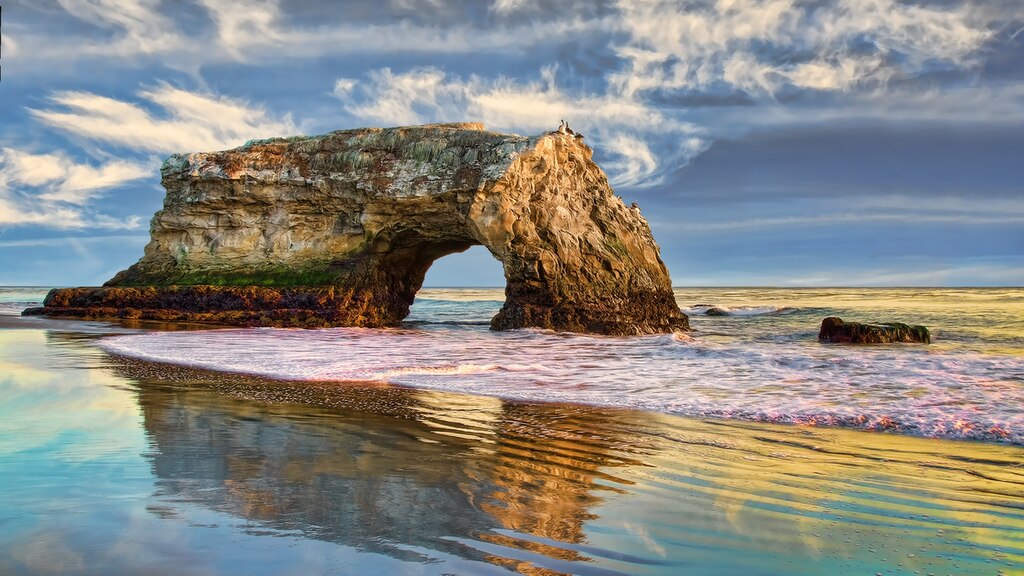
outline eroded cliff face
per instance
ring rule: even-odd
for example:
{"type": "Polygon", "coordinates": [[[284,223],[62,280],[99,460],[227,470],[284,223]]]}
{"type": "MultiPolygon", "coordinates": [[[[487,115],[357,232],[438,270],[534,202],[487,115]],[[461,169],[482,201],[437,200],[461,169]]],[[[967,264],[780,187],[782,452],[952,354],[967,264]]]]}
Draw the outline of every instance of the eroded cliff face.
{"type": "Polygon", "coordinates": [[[491,323],[496,330],[529,327],[606,334],[644,334],[688,329],[687,319],[674,302],[668,274],[645,219],[614,195],[602,170],[592,160],[592,150],[576,137],[555,132],[529,138],[485,131],[480,124],[450,124],[384,129],[346,130],[320,136],[256,141],[230,151],[171,156],[162,167],[162,182],[167,191],[164,207],[152,219],[151,240],[142,259],[100,288],[58,290],[50,295],[42,312],[56,315],[117,316],[254,325],[318,325],[395,326],[405,317],[431,263],[443,256],[482,244],[503,264],[507,284],[505,305],[491,323]]]}

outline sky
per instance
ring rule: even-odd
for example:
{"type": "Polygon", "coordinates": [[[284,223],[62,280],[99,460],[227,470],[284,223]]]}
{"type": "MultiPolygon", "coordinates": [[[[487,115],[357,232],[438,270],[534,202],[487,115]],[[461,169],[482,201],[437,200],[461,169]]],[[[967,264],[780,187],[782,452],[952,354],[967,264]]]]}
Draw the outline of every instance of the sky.
{"type": "MultiPolygon", "coordinates": [[[[619,196],[642,207],[676,286],[1022,286],[1024,280],[1024,1],[1004,0],[281,0],[10,0],[3,2],[0,74],[0,285],[97,285],[142,257],[150,219],[162,203],[158,166],[170,153],[227,149],[256,138],[445,121],[483,121],[488,129],[531,135],[554,129],[562,118],[585,135],[619,196]]],[[[503,286],[500,264],[480,247],[439,260],[428,274],[427,286],[503,286]]]]}

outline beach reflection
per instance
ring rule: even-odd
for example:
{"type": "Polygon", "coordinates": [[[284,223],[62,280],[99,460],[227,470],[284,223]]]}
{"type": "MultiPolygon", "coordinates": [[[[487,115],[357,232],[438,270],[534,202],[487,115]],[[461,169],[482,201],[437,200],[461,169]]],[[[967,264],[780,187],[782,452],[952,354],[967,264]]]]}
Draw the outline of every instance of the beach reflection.
{"type": "Polygon", "coordinates": [[[687,419],[647,412],[556,404],[526,404],[468,395],[410,390],[385,385],[271,381],[132,361],[110,355],[95,345],[104,334],[137,333],[141,326],[0,316],[0,574],[574,574],[801,575],[840,574],[1024,574],[1024,448],[991,443],[947,441],[840,429],[687,419]]]}
{"type": "Polygon", "coordinates": [[[155,377],[153,366],[126,361],[117,372],[139,382],[138,400],[153,447],[150,457],[158,480],[157,498],[162,501],[198,503],[260,523],[254,530],[300,531],[307,535],[409,560],[430,561],[437,553],[453,554],[527,572],[534,563],[495,554],[493,548],[513,547],[560,562],[587,561],[586,556],[572,550],[544,545],[538,539],[574,544],[585,542],[585,524],[596,517],[590,510],[609,492],[620,492],[630,481],[614,476],[617,468],[635,464],[645,444],[622,435],[623,430],[595,430],[589,421],[601,420],[600,411],[506,404],[496,399],[376,387],[271,383],[249,378],[171,369],[171,378],[155,377]],[[254,400],[275,394],[273,405],[254,400]],[[507,534],[536,537],[527,541],[507,534]],[[193,384],[206,381],[206,389],[193,384]]]}
{"type": "Polygon", "coordinates": [[[524,405],[486,398],[367,385],[277,382],[116,359],[116,373],[136,383],[156,479],[155,512],[195,504],[248,520],[246,530],[255,535],[300,535],[423,565],[461,559],[521,573],[802,574],[870,572],[994,573],[993,567],[1011,575],[1024,561],[1024,482],[1020,448],[930,440],[839,430],[689,420],[646,413],[560,405],[524,405]]]}
{"type": "Polygon", "coordinates": [[[1020,574],[1024,561],[1024,448],[992,444],[955,442],[847,430],[677,418],[651,413],[556,404],[523,404],[472,396],[401,389],[382,385],[277,382],[125,360],[107,355],[93,345],[95,334],[17,329],[0,335],[0,573],[159,574],[409,573],[420,574],[916,574],[1020,574]]]}

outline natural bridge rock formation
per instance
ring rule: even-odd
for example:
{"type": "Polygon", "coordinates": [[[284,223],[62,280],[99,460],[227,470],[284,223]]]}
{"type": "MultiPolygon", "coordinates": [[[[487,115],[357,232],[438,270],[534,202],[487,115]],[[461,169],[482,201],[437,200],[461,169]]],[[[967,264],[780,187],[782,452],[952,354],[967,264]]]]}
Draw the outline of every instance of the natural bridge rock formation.
{"type": "Polygon", "coordinates": [[[230,151],[172,155],[161,169],[167,199],[151,221],[151,240],[142,259],[101,287],[53,290],[38,313],[84,317],[116,317],[254,325],[327,326],[395,326],[405,317],[430,265],[440,257],[483,244],[503,265],[507,283],[505,305],[491,323],[494,330],[528,327],[605,334],[645,334],[688,329],[687,319],[674,302],[669,277],[645,218],[614,195],[602,170],[591,160],[592,150],[570,134],[549,133],[531,138],[485,131],[480,124],[446,124],[387,129],[345,130],[320,136],[260,140],[230,151]]]}

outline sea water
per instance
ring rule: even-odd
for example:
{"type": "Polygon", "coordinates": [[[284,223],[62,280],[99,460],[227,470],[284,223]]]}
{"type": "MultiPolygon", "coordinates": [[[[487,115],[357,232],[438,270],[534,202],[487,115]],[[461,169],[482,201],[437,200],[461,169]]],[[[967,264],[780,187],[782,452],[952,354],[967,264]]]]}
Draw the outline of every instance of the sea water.
{"type": "Polygon", "coordinates": [[[423,290],[407,325],[395,330],[215,330],[155,333],[150,325],[14,317],[19,308],[38,302],[46,290],[0,290],[0,574],[648,574],[653,575],[1024,574],[1024,448],[1020,447],[1020,290],[682,290],[677,295],[696,328],[689,337],[597,338],[524,331],[492,334],[485,324],[500,305],[501,291],[423,290]],[[819,317],[833,314],[852,320],[903,320],[930,325],[936,341],[930,346],[834,346],[815,342],[819,317]],[[871,419],[889,415],[897,427],[842,417],[850,406],[871,419]],[[729,308],[733,316],[701,316],[704,303],[729,308]]]}
{"type": "Polygon", "coordinates": [[[99,344],[107,351],[136,358],[292,380],[370,381],[527,401],[564,402],[639,409],[677,415],[853,427],[935,437],[1024,443],[1024,289],[746,289],[678,289],[675,297],[691,319],[693,333],[639,337],[600,337],[527,330],[493,333],[487,326],[503,301],[502,290],[435,289],[421,291],[405,324],[398,329],[234,329],[198,332],[157,332],[108,338],[99,344]],[[931,345],[848,346],[819,343],[816,337],[820,321],[830,315],[853,321],[896,321],[928,325],[934,338],[931,345]],[[710,305],[726,312],[726,316],[706,316],[710,305]]]}

